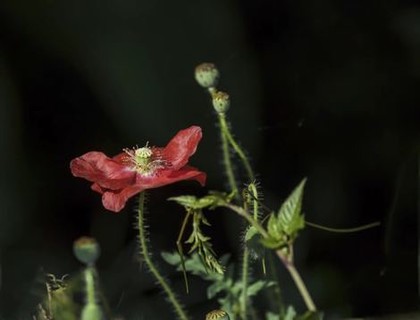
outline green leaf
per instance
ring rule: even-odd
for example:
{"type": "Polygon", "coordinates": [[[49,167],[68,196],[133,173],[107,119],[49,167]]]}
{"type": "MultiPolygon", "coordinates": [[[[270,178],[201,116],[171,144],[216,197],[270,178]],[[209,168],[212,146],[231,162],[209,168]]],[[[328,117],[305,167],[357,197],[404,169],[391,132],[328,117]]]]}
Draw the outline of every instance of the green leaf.
{"type": "Polygon", "coordinates": [[[183,195],[181,196],[168,198],[169,201],[174,201],[181,205],[182,206],[189,208],[194,208],[194,207],[197,202],[198,201],[196,197],[191,195],[183,195]]]}
{"type": "Polygon", "coordinates": [[[196,205],[200,209],[208,207],[214,206],[217,200],[212,196],[206,196],[204,197],[199,199],[196,205]]]}
{"type": "Polygon", "coordinates": [[[270,249],[278,249],[283,246],[287,244],[286,243],[284,240],[272,238],[273,237],[266,237],[268,238],[263,238],[260,240],[262,245],[270,249]]]}
{"type": "Polygon", "coordinates": [[[232,196],[229,194],[214,191],[201,198],[198,198],[192,195],[183,195],[175,197],[168,198],[169,201],[174,201],[188,209],[195,209],[193,210],[208,208],[213,209],[226,203],[230,202],[232,196]]]}
{"type": "Polygon", "coordinates": [[[218,293],[226,289],[226,287],[223,282],[214,282],[213,284],[207,287],[207,298],[210,299],[214,298],[218,293]]]}
{"type": "Polygon", "coordinates": [[[268,221],[267,226],[268,235],[272,238],[278,240],[280,240],[281,239],[283,234],[281,226],[278,219],[273,212],[271,214],[268,221]]]}
{"type": "Polygon", "coordinates": [[[278,227],[286,234],[292,237],[296,235],[297,231],[303,228],[305,224],[303,216],[301,211],[302,209],[302,203],[304,187],[306,182],[306,177],[300,183],[292,192],[289,196],[284,202],[281,206],[278,215],[278,227]]]}
{"type": "Polygon", "coordinates": [[[280,316],[277,314],[271,313],[273,312],[267,312],[265,318],[267,320],[280,320],[280,316]]]}
{"type": "Polygon", "coordinates": [[[245,235],[245,239],[244,237],[245,242],[247,242],[251,240],[254,236],[258,234],[258,233],[257,229],[253,226],[250,226],[247,230],[245,235]]]}
{"type": "Polygon", "coordinates": [[[288,306],[288,309],[287,307],[286,313],[283,318],[285,320],[295,320],[296,318],[297,313],[296,312],[293,306],[288,306]]]}
{"type": "Polygon", "coordinates": [[[172,253],[168,252],[162,252],[161,255],[162,257],[168,264],[176,266],[180,264],[181,262],[181,260],[179,254],[176,252],[172,253]]]}
{"type": "Polygon", "coordinates": [[[248,286],[247,291],[247,295],[248,297],[256,295],[263,289],[272,286],[276,283],[271,281],[269,282],[261,280],[259,280],[248,286]]]}

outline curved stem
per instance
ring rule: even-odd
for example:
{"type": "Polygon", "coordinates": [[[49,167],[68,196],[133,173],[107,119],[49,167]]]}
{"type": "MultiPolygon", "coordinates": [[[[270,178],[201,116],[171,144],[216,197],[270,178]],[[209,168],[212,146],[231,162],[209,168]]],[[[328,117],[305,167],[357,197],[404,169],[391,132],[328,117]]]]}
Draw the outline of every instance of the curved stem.
{"type": "Polygon", "coordinates": [[[145,193],[141,192],[139,197],[138,218],[139,241],[140,245],[140,253],[143,258],[145,263],[159,284],[163,289],[166,294],[169,301],[172,304],[179,319],[183,320],[187,320],[189,319],[184,309],[176,297],[174,293],[168,284],[158,270],[154,264],[151,258],[147,244],[146,234],[144,220],[144,205],[145,193]]]}
{"type": "Polygon", "coordinates": [[[291,261],[285,257],[283,253],[279,250],[277,250],[276,253],[290,274],[303,299],[308,310],[312,312],[316,312],[316,307],[310,294],[306,286],[299,273],[295,267],[293,261],[291,261]]]}
{"type": "Polygon", "coordinates": [[[347,228],[341,229],[327,227],[314,223],[305,220],[305,224],[312,227],[323,230],[331,232],[340,233],[349,233],[361,231],[375,227],[379,226],[382,223],[378,222],[375,222],[361,226],[352,228],[347,228]]]}
{"type": "Polygon", "coordinates": [[[255,177],[253,171],[249,162],[244,152],[239,145],[235,140],[230,132],[228,124],[227,125],[225,114],[221,113],[218,113],[219,120],[220,126],[224,136],[225,136],[241,160],[244,166],[250,181],[253,181],[255,177]]]}

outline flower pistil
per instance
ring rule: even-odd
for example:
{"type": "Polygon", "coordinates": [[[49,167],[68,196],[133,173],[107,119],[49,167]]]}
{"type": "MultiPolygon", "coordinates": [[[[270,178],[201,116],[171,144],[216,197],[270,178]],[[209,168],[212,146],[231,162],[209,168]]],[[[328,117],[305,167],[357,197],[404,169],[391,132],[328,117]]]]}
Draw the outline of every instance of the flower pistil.
{"type": "Polygon", "coordinates": [[[131,168],[141,175],[146,176],[150,176],[154,174],[157,168],[158,169],[165,167],[165,162],[157,152],[154,152],[153,148],[148,147],[147,143],[145,147],[128,149],[129,148],[123,149],[127,156],[125,161],[130,164],[131,168]]]}

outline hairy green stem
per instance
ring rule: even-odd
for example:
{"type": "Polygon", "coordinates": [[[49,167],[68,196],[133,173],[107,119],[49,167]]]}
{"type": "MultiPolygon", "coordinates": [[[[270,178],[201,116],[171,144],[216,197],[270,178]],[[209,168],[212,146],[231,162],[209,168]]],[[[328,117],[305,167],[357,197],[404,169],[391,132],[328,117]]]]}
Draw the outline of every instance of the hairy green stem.
{"type": "Polygon", "coordinates": [[[219,124],[221,132],[220,133],[222,145],[223,160],[225,169],[225,174],[226,174],[231,191],[235,193],[236,194],[238,194],[238,189],[234,173],[233,168],[232,162],[230,154],[229,146],[226,134],[224,132],[223,125],[220,115],[219,118],[219,124]]]}
{"type": "Polygon", "coordinates": [[[243,320],[247,320],[247,311],[248,293],[247,295],[248,283],[249,279],[248,279],[249,257],[249,250],[246,245],[245,243],[244,245],[243,253],[242,270],[242,277],[241,281],[242,285],[241,309],[241,316],[243,320]]]}
{"type": "Polygon", "coordinates": [[[163,289],[166,294],[169,301],[174,308],[175,312],[180,320],[187,320],[189,319],[184,309],[176,297],[169,285],[165,280],[156,267],[153,262],[150,255],[147,243],[145,227],[144,218],[144,207],[145,193],[141,192],[139,197],[138,216],[138,227],[139,235],[140,253],[143,258],[146,265],[149,269],[159,284],[163,289]]]}
{"type": "Polygon", "coordinates": [[[268,234],[266,231],[259,222],[259,221],[254,219],[244,208],[229,203],[225,203],[221,206],[223,206],[230,209],[235,212],[239,215],[246,219],[249,223],[251,225],[265,238],[269,237],[268,236],[268,234]]]}
{"type": "Polygon", "coordinates": [[[239,157],[242,162],[247,174],[250,181],[253,181],[255,177],[253,171],[249,162],[244,152],[239,145],[235,140],[232,135],[226,120],[226,117],[224,113],[218,113],[219,120],[220,126],[222,133],[231,145],[239,157]]]}
{"type": "Polygon", "coordinates": [[[259,207],[258,198],[258,192],[255,183],[251,183],[250,185],[250,189],[252,196],[253,200],[253,218],[256,220],[258,220],[259,216],[258,205],[259,207]]]}
{"type": "Polygon", "coordinates": [[[312,312],[316,312],[316,307],[310,294],[304,282],[296,268],[292,260],[293,259],[289,259],[279,250],[277,250],[276,253],[280,260],[281,260],[291,276],[299,292],[303,299],[308,310],[312,312]]]}

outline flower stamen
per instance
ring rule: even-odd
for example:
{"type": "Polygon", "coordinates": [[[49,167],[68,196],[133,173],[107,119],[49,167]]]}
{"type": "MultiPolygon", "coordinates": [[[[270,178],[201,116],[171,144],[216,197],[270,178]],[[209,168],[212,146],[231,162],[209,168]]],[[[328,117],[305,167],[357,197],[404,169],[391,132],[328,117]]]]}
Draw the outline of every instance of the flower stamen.
{"type": "Polygon", "coordinates": [[[127,148],[122,150],[127,154],[127,161],[130,166],[139,174],[146,176],[150,176],[154,174],[156,170],[161,168],[165,166],[165,161],[161,157],[159,153],[155,152],[154,148],[149,147],[147,142],[146,146],[139,148],[138,147],[130,149],[127,148]]]}

